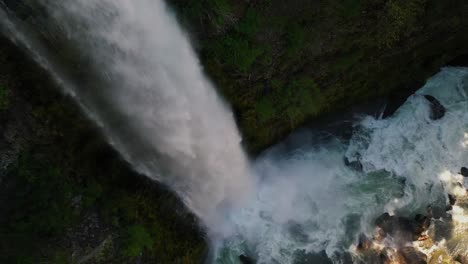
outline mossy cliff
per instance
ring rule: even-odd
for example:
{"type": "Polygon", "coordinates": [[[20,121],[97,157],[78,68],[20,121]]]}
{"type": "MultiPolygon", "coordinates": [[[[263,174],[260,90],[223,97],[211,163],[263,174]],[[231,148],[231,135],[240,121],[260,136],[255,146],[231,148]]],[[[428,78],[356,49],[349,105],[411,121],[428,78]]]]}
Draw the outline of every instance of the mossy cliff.
{"type": "Polygon", "coordinates": [[[45,72],[16,47],[4,38],[0,39],[0,263],[32,264],[37,263],[185,263],[201,263],[206,253],[206,242],[197,222],[173,193],[154,182],[132,171],[100,134],[96,128],[77,107],[72,99],[64,96],[45,72]]]}
{"type": "Polygon", "coordinates": [[[212,0],[193,1],[185,0],[169,0],[180,20],[188,30],[201,56],[206,71],[234,109],[248,149],[257,152],[276,142],[298,127],[327,113],[341,111],[352,105],[406,90],[408,94],[430,76],[458,56],[468,54],[468,2],[460,0],[330,0],[304,1],[260,0],[256,1],[212,0]]]}
{"type": "MultiPolygon", "coordinates": [[[[398,93],[408,94],[442,66],[456,59],[463,62],[468,52],[468,2],[461,0],[319,0],[315,1],[295,0],[290,1],[270,0],[241,1],[233,0],[169,0],[179,19],[189,32],[207,73],[233,108],[249,151],[257,152],[276,142],[298,127],[328,113],[339,111],[356,104],[398,93]]],[[[0,232],[0,263],[201,263],[206,253],[206,241],[195,220],[171,192],[129,169],[70,98],[64,97],[45,72],[6,39],[0,38],[0,232]]],[[[54,37],[54,47],[60,47],[58,57],[70,62],[80,60],[74,50],[54,37]]],[[[27,16],[31,13],[26,7],[21,15],[27,16]]],[[[72,77],[83,78],[80,71],[72,77]]]]}

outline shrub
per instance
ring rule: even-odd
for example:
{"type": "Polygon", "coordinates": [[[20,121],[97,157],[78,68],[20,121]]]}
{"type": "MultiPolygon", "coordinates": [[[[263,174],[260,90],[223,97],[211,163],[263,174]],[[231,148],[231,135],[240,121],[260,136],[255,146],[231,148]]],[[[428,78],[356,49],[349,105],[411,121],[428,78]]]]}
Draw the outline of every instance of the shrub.
{"type": "Polygon", "coordinates": [[[417,30],[417,25],[419,21],[419,17],[424,13],[426,0],[391,0],[386,3],[385,9],[385,13],[379,24],[380,34],[378,34],[377,39],[379,46],[389,48],[399,41],[403,38],[408,36],[417,30]]]}

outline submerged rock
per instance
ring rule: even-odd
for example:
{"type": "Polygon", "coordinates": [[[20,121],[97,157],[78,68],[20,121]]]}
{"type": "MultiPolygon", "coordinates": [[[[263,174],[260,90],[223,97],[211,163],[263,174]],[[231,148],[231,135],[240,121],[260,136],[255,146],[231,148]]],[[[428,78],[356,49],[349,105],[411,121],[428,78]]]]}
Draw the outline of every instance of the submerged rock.
{"type": "Polygon", "coordinates": [[[430,117],[432,120],[436,120],[440,119],[444,116],[446,111],[444,106],[434,97],[430,95],[424,95],[424,98],[430,102],[431,112],[430,117]]]}
{"type": "Polygon", "coordinates": [[[468,168],[464,167],[462,167],[460,173],[462,176],[467,177],[468,177],[468,168]]]}
{"type": "Polygon", "coordinates": [[[239,256],[239,259],[242,264],[255,264],[255,261],[251,258],[247,256],[242,254],[242,255],[239,256]]]}
{"type": "Polygon", "coordinates": [[[362,172],[363,171],[363,167],[362,163],[358,160],[351,161],[346,157],[344,157],[344,161],[345,165],[356,171],[362,172]]]}

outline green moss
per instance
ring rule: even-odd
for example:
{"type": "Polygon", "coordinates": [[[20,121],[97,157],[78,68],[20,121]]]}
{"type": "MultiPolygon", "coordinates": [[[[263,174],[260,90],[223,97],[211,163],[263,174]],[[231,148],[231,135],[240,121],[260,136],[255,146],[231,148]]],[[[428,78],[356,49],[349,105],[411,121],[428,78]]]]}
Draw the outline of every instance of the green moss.
{"type": "Polygon", "coordinates": [[[306,40],[306,30],[305,28],[298,25],[299,24],[294,24],[294,25],[289,31],[288,29],[287,38],[288,43],[287,52],[288,56],[295,58],[295,57],[300,56],[300,53],[305,44],[306,40]]]}
{"type": "Polygon", "coordinates": [[[342,0],[342,5],[343,11],[346,17],[358,17],[362,11],[361,0],[344,0],[343,2],[342,0]]]}
{"type": "Polygon", "coordinates": [[[228,36],[221,41],[218,45],[215,52],[223,61],[229,68],[235,71],[239,71],[243,73],[247,73],[250,69],[257,58],[257,57],[263,53],[262,49],[254,47],[250,42],[250,41],[241,37],[237,36],[236,37],[228,36]]]}
{"type": "Polygon", "coordinates": [[[355,51],[351,53],[341,56],[339,58],[332,68],[333,72],[337,74],[341,73],[346,70],[347,70],[358,63],[363,57],[363,55],[364,55],[362,50],[358,50],[360,51],[355,51]]]}
{"type": "Polygon", "coordinates": [[[143,226],[139,225],[131,225],[126,231],[125,240],[123,250],[123,255],[127,257],[136,257],[142,254],[143,250],[153,250],[153,243],[154,243],[152,238],[148,232],[143,226]]]}
{"type": "Polygon", "coordinates": [[[259,99],[256,104],[256,112],[258,115],[260,122],[265,122],[275,117],[275,108],[271,98],[267,97],[262,97],[264,98],[259,99]]]}
{"type": "Polygon", "coordinates": [[[254,8],[248,8],[244,15],[236,27],[237,32],[241,34],[247,38],[252,39],[256,33],[257,33],[259,24],[259,20],[257,12],[254,8]]]}
{"type": "Polygon", "coordinates": [[[380,28],[379,28],[377,36],[378,45],[381,47],[389,48],[402,39],[409,36],[417,30],[417,26],[421,16],[424,12],[425,8],[426,0],[392,0],[385,3],[385,12],[379,23],[380,28]]]}
{"type": "Polygon", "coordinates": [[[15,233],[33,237],[63,234],[66,228],[72,221],[74,217],[72,209],[70,205],[73,195],[76,194],[73,184],[67,177],[64,177],[59,168],[48,163],[47,161],[36,158],[27,153],[24,153],[10,172],[18,177],[18,189],[16,190],[14,200],[19,204],[16,208],[9,216],[10,230],[15,233]]]}

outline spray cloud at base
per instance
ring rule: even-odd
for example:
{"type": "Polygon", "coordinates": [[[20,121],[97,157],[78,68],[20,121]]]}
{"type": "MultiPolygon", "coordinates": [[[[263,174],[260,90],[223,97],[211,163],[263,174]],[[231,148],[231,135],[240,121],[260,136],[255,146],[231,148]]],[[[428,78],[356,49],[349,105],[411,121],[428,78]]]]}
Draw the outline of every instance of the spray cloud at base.
{"type": "MultiPolygon", "coordinates": [[[[346,260],[347,253],[354,254],[352,249],[361,233],[372,236],[375,219],[384,212],[411,217],[419,213],[424,213],[430,204],[436,215],[444,212],[448,203],[447,193],[464,196],[466,192],[458,184],[463,182],[463,177],[457,173],[468,160],[467,138],[468,128],[468,68],[446,68],[433,77],[391,117],[384,119],[367,116],[355,124],[353,135],[349,141],[327,133],[307,131],[294,135],[287,141],[268,151],[255,162],[254,169],[257,180],[256,198],[243,211],[232,218],[231,222],[238,235],[218,242],[217,263],[237,263],[236,259],[239,254],[249,255],[261,263],[341,263],[346,260]],[[430,120],[430,105],[423,95],[431,95],[438,99],[446,109],[445,116],[439,120],[430,120]],[[349,163],[360,164],[361,168],[353,168],[342,161],[345,156],[349,163]],[[325,252],[328,257],[320,257],[320,252],[325,252]]],[[[460,220],[451,232],[458,232],[457,237],[468,230],[467,224],[460,220]]],[[[453,219],[464,219],[468,213],[456,206],[453,219]]],[[[467,243],[459,243],[451,253],[468,252],[467,243]]],[[[351,256],[354,262],[358,262],[358,256],[351,256]]],[[[444,240],[451,236],[446,233],[444,240]]]]}
{"type": "MultiPolygon", "coordinates": [[[[299,263],[311,252],[325,251],[338,264],[341,252],[346,252],[361,232],[369,233],[375,217],[384,212],[409,214],[423,210],[430,202],[436,209],[445,207],[447,192],[456,189],[457,171],[467,159],[467,69],[446,68],[405,103],[393,117],[383,120],[367,117],[357,124],[352,139],[348,142],[336,137],[319,133],[305,133],[295,138],[293,147],[278,146],[266,152],[250,166],[240,144],[240,138],[232,114],[219,98],[214,88],[205,77],[188,40],[162,1],[140,0],[136,1],[114,0],[95,1],[69,0],[52,2],[39,0],[35,3],[47,14],[46,23],[41,24],[46,30],[57,31],[67,45],[72,45],[85,62],[80,76],[69,76],[52,49],[37,36],[33,26],[16,19],[9,11],[1,15],[2,23],[9,36],[28,50],[61,84],[103,131],[109,141],[136,170],[171,187],[197,216],[214,238],[214,260],[220,263],[238,263],[239,254],[248,254],[262,263],[299,263]],[[428,103],[421,94],[432,94],[448,109],[442,120],[430,120],[428,103]],[[344,164],[343,156],[362,165],[362,171],[354,170],[344,164]]],[[[463,219],[464,213],[457,212],[457,219],[463,219]]]]}

